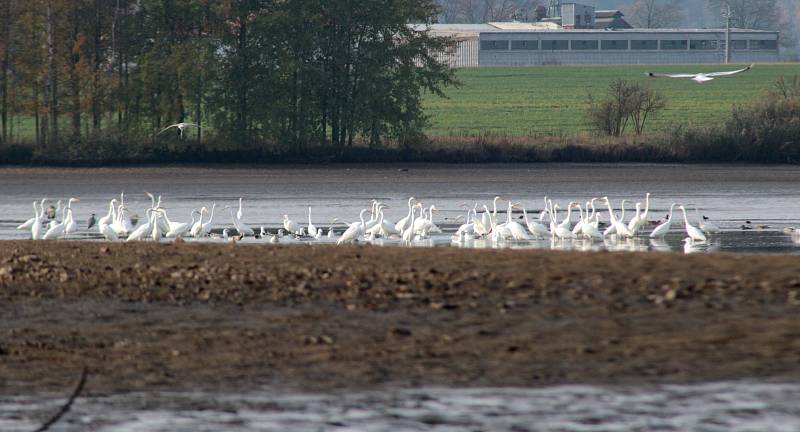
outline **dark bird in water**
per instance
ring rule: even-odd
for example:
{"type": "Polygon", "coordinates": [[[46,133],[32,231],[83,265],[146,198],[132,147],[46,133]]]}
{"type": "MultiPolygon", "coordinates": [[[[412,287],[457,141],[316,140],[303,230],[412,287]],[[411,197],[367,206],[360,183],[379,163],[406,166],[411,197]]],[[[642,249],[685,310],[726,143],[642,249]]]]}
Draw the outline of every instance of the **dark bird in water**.
{"type": "Polygon", "coordinates": [[[90,229],[95,226],[96,222],[96,218],[94,213],[93,212],[88,220],[88,224],[87,229],[90,229]]]}
{"type": "Polygon", "coordinates": [[[133,214],[130,218],[131,225],[134,226],[138,225],[139,217],[137,214],[133,214]]]}
{"type": "Polygon", "coordinates": [[[56,215],[56,209],[53,205],[49,206],[46,212],[46,215],[49,221],[55,219],[56,215]]]}
{"type": "Polygon", "coordinates": [[[703,220],[708,220],[710,219],[706,216],[704,215],[702,216],[703,220]]]}

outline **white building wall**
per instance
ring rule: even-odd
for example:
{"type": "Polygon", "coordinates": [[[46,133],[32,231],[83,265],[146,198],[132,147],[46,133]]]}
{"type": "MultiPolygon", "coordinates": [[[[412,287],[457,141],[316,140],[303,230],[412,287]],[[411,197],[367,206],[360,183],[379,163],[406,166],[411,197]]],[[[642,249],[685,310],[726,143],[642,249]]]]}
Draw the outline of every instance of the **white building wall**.
{"type": "MultiPolygon", "coordinates": [[[[724,62],[725,33],[717,31],[652,31],[547,31],[543,32],[504,32],[482,33],[478,61],[481,66],[516,66],[554,64],[714,64],[724,62]],[[674,49],[662,49],[661,45],[653,49],[632,49],[631,41],[686,41],[677,45],[686,48],[674,49]],[[602,41],[628,41],[626,49],[603,49],[602,41]],[[542,49],[547,46],[556,46],[560,49],[551,50],[542,49]],[[696,48],[707,47],[709,49],[692,49],[693,40],[696,48]],[[565,47],[564,41],[570,41],[565,47]]],[[[741,63],[777,62],[780,58],[778,48],[765,50],[751,49],[749,44],[747,49],[731,49],[731,61],[741,63]]],[[[731,35],[733,41],[778,40],[778,32],[747,32],[737,31],[731,35]]]]}

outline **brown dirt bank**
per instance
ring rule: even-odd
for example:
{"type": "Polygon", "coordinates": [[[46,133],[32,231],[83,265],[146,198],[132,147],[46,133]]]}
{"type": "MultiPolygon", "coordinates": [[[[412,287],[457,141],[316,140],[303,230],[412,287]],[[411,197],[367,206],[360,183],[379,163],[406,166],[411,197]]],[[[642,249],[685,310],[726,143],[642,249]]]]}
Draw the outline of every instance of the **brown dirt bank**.
{"type": "Polygon", "coordinates": [[[534,385],[567,383],[676,382],[757,377],[800,379],[800,258],[767,256],[587,253],[357,247],[286,247],[182,244],[176,245],[31,242],[0,242],[0,394],[61,390],[72,385],[83,365],[90,367],[89,393],[152,389],[238,388],[266,384],[313,390],[386,385],[534,385]]]}

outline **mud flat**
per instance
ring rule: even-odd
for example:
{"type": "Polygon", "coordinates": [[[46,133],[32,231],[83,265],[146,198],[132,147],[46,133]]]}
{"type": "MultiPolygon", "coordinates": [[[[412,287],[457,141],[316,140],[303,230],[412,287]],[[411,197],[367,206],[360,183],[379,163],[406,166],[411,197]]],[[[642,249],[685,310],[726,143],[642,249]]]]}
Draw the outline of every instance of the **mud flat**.
{"type": "Polygon", "coordinates": [[[88,392],[98,394],[145,390],[238,390],[264,385],[314,391],[400,386],[530,386],[575,383],[631,383],[690,382],[746,378],[800,380],[800,257],[715,254],[687,256],[668,253],[575,253],[571,252],[357,247],[182,244],[126,244],[0,241],[0,394],[28,394],[62,390],[72,385],[84,366],[90,369],[88,392]]]}

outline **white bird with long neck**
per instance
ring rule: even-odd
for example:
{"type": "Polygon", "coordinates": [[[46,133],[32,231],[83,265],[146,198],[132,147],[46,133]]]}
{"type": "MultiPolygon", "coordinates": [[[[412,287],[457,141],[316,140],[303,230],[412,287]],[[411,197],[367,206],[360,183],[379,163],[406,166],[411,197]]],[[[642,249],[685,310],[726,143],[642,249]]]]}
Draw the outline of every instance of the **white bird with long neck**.
{"type": "MultiPolygon", "coordinates": [[[[615,234],[622,238],[634,236],[630,232],[625,224],[624,225],[623,219],[617,219],[611,207],[610,200],[606,197],[603,198],[608,208],[611,225],[603,234],[606,236],[613,234],[615,234]],[[611,227],[615,228],[611,231],[611,227]]],[[[627,200],[622,200],[622,218],[624,218],[624,205],[627,200]]]]}
{"type": "Polygon", "coordinates": [[[67,206],[65,210],[64,229],[63,236],[65,237],[77,231],[77,224],[74,220],[72,211],[71,206],[73,202],[77,202],[81,201],[77,198],[70,198],[68,202],[67,206]]]}
{"type": "Polygon", "coordinates": [[[199,237],[202,229],[203,221],[203,217],[209,213],[205,206],[200,209],[199,214],[199,220],[195,221],[192,226],[190,230],[190,235],[196,238],[199,237]]]}
{"type": "Polygon", "coordinates": [[[529,232],[536,238],[543,238],[550,237],[551,233],[549,231],[546,226],[535,220],[531,221],[528,217],[526,209],[523,205],[522,209],[525,222],[529,232]]]}
{"type": "MultiPolygon", "coordinates": [[[[38,212],[38,210],[36,210],[36,203],[34,203],[34,209],[35,213],[34,217],[27,220],[27,221],[20,225],[15,228],[18,230],[30,230],[34,223],[37,218],[38,212]]],[[[41,201],[41,208],[44,209],[47,198],[43,198],[41,201]]]]}
{"type": "Polygon", "coordinates": [[[674,209],[677,204],[673,203],[670,207],[669,215],[666,221],[655,228],[650,234],[650,238],[662,238],[668,234],[671,228],[673,216],[674,209]]]}
{"type": "Polygon", "coordinates": [[[634,235],[636,235],[639,229],[644,225],[644,221],[641,217],[641,203],[637,202],[635,205],[636,211],[635,215],[629,222],[627,226],[629,231],[634,235]]]}
{"type": "Polygon", "coordinates": [[[217,203],[212,203],[212,207],[209,219],[208,221],[202,224],[202,227],[200,232],[200,236],[205,236],[209,235],[210,232],[212,227],[215,211],[216,206],[217,208],[217,203]]]}
{"type": "Polygon", "coordinates": [[[314,237],[316,237],[318,231],[314,224],[313,224],[311,216],[311,207],[308,207],[308,229],[307,229],[309,236],[314,237]]]}
{"type": "Polygon", "coordinates": [[[685,225],[685,229],[687,234],[692,241],[702,242],[706,242],[707,238],[701,230],[690,223],[688,219],[685,207],[682,205],[679,206],[683,213],[685,225]]]}
{"type": "Polygon", "coordinates": [[[109,226],[113,223],[117,201],[116,199],[112,199],[109,204],[109,210],[107,215],[99,219],[97,223],[99,227],[99,225],[109,225],[109,226]]]}
{"type": "Polygon", "coordinates": [[[529,236],[527,235],[526,230],[521,224],[512,219],[513,211],[514,208],[519,208],[521,203],[515,203],[513,204],[509,202],[509,205],[507,213],[507,220],[505,224],[505,227],[511,235],[514,240],[521,241],[526,241],[530,240],[529,236]]]}
{"type": "MultiPolygon", "coordinates": [[[[143,240],[147,235],[151,234],[152,230],[153,217],[152,213],[156,210],[154,208],[150,208],[146,210],[146,221],[139,224],[126,238],[126,242],[130,242],[143,240]]],[[[102,234],[102,227],[101,232],[102,234]]]]}
{"type": "MultiPolygon", "coordinates": [[[[552,213],[554,228],[553,235],[561,239],[571,239],[576,237],[571,231],[568,224],[558,223],[557,213],[558,214],[559,207],[557,204],[553,206],[553,215],[552,213]]],[[[571,203],[567,206],[571,208],[573,203],[571,203]]]]}
{"type": "Polygon", "coordinates": [[[350,225],[350,226],[342,235],[337,241],[337,245],[345,244],[349,243],[350,244],[354,243],[357,240],[363,235],[365,231],[364,227],[366,222],[364,218],[369,211],[368,209],[362,209],[360,213],[360,223],[355,223],[350,225]]]}
{"type": "Polygon", "coordinates": [[[191,222],[187,223],[174,222],[168,219],[167,212],[164,210],[162,210],[162,216],[166,221],[170,228],[165,235],[168,238],[176,238],[181,237],[187,234],[191,229],[196,222],[196,218],[195,215],[199,212],[193,211],[191,214],[192,219],[191,222]]]}
{"type": "Polygon", "coordinates": [[[151,215],[151,221],[152,229],[151,236],[152,240],[156,242],[160,242],[161,238],[162,238],[163,232],[159,223],[158,224],[158,219],[162,214],[162,209],[156,209],[151,215]]]}
{"type": "Polygon", "coordinates": [[[284,217],[283,222],[283,226],[286,231],[291,234],[295,234],[299,233],[302,228],[299,224],[291,220],[287,214],[285,214],[284,217]]]}
{"type": "Polygon", "coordinates": [[[493,229],[497,224],[497,205],[498,201],[502,199],[500,196],[495,196],[493,200],[493,211],[491,215],[491,223],[493,229]]]}
{"type": "Polygon", "coordinates": [[[417,202],[412,209],[409,223],[407,228],[402,232],[401,237],[404,243],[409,244],[414,240],[415,234],[414,226],[416,218],[416,208],[422,208],[422,204],[417,202]]]}
{"type": "Polygon", "coordinates": [[[640,214],[640,205],[641,204],[637,203],[637,212],[635,217],[629,222],[628,227],[631,232],[635,234],[642,228],[647,224],[649,215],[649,201],[650,195],[649,191],[646,195],[644,211],[640,214]]]}
{"type": "Polygon", "coordinates": [[[577,207],[580,213],[581,221],[582,221],[580,234],[585,238],[591,240],[603,240],[604,238],[597,228],[590,222],[589,217],[589,210],[587,207],[585,214],[583,210],[578,203],[577,207]]]}
{"type": "Polygon", "coordinates": [[[399,220],[395,225],[395,231],[402,233],[409,224],[412,216],[412,211],[414,203],[417,201],[413,196],[408,199],[408,212],[407,216],[399,220]]]}
{"type": "Polygon", "coordinates": [[[177,128],[180,132],[180,137],[182,140],[183,136],[183,130],[189,127],[194,127],[198,128],[201,127],[197,124],[188,122],[181,122],[179,123],[173,124],[166,127],[156,134],[156,136],[157,136],[168,130],[172,128],[177,128]]]}
{"type": "Polygon", "coordinates": [[[33,203],[35,215],[35,220],[31,226],[31,230],[32,240],[38,240],[42,239],[42,232],[43,228],[42,225],[44,218],[44,214],[45,210],[43,205],[41,209],[37,214],[36,202],[33,203]]]}

